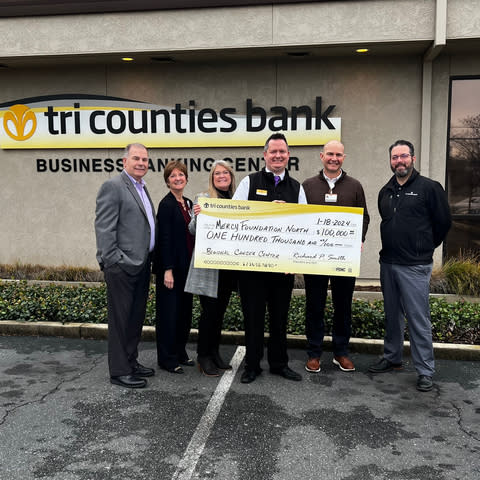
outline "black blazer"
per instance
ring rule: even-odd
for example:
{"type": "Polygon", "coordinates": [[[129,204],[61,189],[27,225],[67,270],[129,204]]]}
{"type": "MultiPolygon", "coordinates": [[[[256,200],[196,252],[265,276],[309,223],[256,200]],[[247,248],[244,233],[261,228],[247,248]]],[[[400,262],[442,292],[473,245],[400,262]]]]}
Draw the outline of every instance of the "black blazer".
{"type": "MultiPolygon", "coordinates": [[[[191,235],[188,231],[183,215],[179,208],[177,200],[170,191],[160,202],[157,211],[156,238],[152,269],[155,274],[162,274],[169,269],[184,271],[188,270],[190,262],[190,257],[187,246],[187,235],[191,235]]],[[[192,201],[185,197],[183,197],[190,211],[192,207],[192,201]]]]}

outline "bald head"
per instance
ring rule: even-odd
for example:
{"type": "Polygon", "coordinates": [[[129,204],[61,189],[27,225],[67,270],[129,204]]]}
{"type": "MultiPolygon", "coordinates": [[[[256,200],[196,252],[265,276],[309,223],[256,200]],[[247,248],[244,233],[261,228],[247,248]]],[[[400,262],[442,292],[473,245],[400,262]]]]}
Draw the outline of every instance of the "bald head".
{"type": "Polygon", "coordinates": [[[323,149],[324,153],[330,146],[340,146],[343,150],[344,148],[344,144],[339,141],[335,140],[331,140],[325,144],[323,149]]]}
{"type": "Polygon", "coordinates": [[[345,157],[344,150],[344,145],[340,142],[336,140],[330,140],[324,147],[323,152],[320,153],[320,157],[323,164],[323,169],[324,173],[327,177],[332,178],[338,177],[341,173],[341,169],[345,157]]]}

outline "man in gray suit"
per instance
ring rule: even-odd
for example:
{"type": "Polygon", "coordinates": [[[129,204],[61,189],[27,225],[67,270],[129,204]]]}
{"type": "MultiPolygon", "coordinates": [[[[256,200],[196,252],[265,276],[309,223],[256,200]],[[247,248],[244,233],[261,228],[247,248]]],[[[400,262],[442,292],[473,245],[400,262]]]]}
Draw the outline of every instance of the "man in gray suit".
{"type": "Polygon", "coordinates": [[[126,147],[123,159],[124,169],[121,174],[110,179],[102,185],[97,195],[95,227],[97,247],[97,259],[104,274],[107,287],[108,329],[108,357],[111,383],[129,388],[141,388],[146,386],[147,382],[144,377],[154,376],[154,370],[143,366],[137,360],[139,343],[146,311],[151,269],[151,255],[155,241],[155,217],[154,208],[143,179],[148,170],[148,154],[144,145],[134,143],[126,147]]]}

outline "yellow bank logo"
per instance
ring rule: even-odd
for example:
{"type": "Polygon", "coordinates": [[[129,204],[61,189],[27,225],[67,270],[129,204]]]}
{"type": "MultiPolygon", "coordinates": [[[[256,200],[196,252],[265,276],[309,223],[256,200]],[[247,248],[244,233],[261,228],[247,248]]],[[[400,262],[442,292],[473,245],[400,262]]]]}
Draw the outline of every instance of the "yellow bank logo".
{"type": "Polygon", "coordinates": [[[4,130],[9,137],[17,141],[23,141],[29,139],[35,132],[37,125],[36,117],[33,111],[25,105],[18,104],[11,107],[4,115],[3,122],[4,130]]]}
{"type": "Polygon", "coordinates": [[[332,140],[341,140],[341,118],[331,118],[335,105],[324,105],[320,95],[307,105],[286,107],[277,105],[272,107],[255,105],[251,98],[247,98],[239,111],[233,105],[216,110],[209,108],[198,108],[195,100],[189,100],[188,104],[175,103],[175,107],[152,104],[114,97],[74,94],[57,95],[17,99],[0,105],[0,149],[101,148],[123,148],[127,143],[138,142],[152,148],[198,148],[263,146],[266,138],[273,132],[282,131],[287,134],[289,145],[323,145],[332,140]]]}

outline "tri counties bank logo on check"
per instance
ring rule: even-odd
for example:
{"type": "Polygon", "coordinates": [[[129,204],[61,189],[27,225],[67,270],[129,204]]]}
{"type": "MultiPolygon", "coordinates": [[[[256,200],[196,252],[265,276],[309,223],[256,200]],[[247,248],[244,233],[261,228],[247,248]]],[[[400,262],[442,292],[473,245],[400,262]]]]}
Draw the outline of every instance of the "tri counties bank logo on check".
{"type": "Polygon", "coordinates": [[[250,210],[250,206],[248,205],[244,205],[240,202],[237,202],[237,204],[233,204],[229,202],[220,203],[216,203],[205,201],[206,202],[202,202],[202,207],[207,210],[209,209],[230,210],[250,210]]]}
{"type": "Polygon", "coordinates": [[[0,105],[0,149],[97,148],[123,148],[127,143],[138,142],[152,148],[171,148],[263,146],[266,137],[277,130],[286,133],[290,145],[320,145],[332,140],[341,140],[341,119],[332,116],[335,105],[322,106],[322,97],[316,96],[309,104],[297,106],[267,106],[255,104],[251,98],[242,101],[242,108],[226,107],[220,109],[198,108],[195,99],[185,104],[177,103],[169,106],[157,105],[116,97],[81,95],[56,95],[15,100],[0,105]]]}

